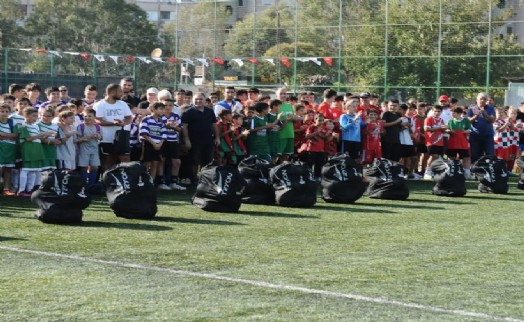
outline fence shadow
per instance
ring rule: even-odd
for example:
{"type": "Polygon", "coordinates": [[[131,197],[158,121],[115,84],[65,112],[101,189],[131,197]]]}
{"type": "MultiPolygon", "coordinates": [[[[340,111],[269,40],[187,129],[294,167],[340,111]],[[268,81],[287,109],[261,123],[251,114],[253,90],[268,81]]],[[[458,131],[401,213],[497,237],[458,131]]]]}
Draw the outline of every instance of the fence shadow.
{"type": "Polygon", "coordinates": [[[241,223],[228,221],[214,220],[209,220],[197,219],[187,218],[165,217],[157,217],[159,216],[152,218],[152,221],[166,222],[183,223],[193,224],[214,225],[247,225],[243,223],[241,223]]]}

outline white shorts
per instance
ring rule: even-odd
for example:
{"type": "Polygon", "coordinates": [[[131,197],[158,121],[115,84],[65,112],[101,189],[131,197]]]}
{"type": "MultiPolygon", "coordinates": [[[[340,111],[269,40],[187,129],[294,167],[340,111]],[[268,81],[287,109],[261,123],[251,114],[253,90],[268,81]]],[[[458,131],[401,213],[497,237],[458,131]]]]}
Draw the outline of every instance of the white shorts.
{"type": "Polygon", "coordinates": [[[58,168],[59,169],[64,169],[75,170],[76,168],[76,160],[72,159],[74,160],[57,160],[58,168]]]}
{"type": "Polygon", "coordinates": [[[97,167],[101,165],[99,154],[97,153],[91,154],[87,154],[79,153],[78,158],[78,167],[97,166],[97,167]]]}

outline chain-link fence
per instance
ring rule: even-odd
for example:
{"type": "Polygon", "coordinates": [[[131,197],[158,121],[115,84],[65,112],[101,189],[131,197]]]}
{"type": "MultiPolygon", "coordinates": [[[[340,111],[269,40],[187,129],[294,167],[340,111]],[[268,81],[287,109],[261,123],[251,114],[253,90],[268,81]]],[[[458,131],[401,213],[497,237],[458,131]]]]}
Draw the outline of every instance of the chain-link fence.
{"type": "Polygon", "coordinates": [[[293,91],[312,90],[318,93],[329,87],[342,92],[372,91],[385,98],[394,96],[404,100],[412,96],[433,102],[441,93],[469,100],[479,91],[490,92],[500,103],[509,81],[524,78],[524,7],[520,0],[477,0],[473,1],[439,0],[321,0],[233,0],[191,2],[158,0],[159,10],[172,11],[172,20],[162,21],[164,45],[162,59],[154,61],[149,56],[129,62],[125,54],[111,55],[118,58],[117,63],[105,52],[103,61],[94,58],[95,53],[90,53],[88,59],[80,55],[43,53],[16,49],[3,49],[1,63],[3,89],[10,83],[40,82],[43,86],[66,84],[74,94],[80,94],[86,84],[91,83],[102,87],[125,76],[133,76],[138,93],[150,86],[182,88],[194,87],[207,92],[224,86],[255,87],[271,90],[284,85],[293,91]]]}

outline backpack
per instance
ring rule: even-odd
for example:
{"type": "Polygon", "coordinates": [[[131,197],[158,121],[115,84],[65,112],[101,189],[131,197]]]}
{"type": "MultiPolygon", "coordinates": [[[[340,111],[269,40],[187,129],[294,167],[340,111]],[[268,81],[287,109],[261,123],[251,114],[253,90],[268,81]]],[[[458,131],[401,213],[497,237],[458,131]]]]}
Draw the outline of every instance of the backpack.
{"type": "Polygon", "coordinates": [[[439,158],[431,163],[430,168],[433,174],[434,187],[431,192],[435,195],[441,196],[460,197],[466,195],[467,190],[465,182],[464,169],[460,160],[446,160],[439,158]]]}
{"type": "MultiPolygon", "coordinates": [[[[97,134],[101,134],[101,128],[99,124],[98,123],[94,123],[94,124],[97,134]]],[[[80,126],[80,128],[82,136],[84,135],[85,128],[85,126],[86,128],[85,123],[81,123],[80,126]]]]}
{"type": "Polygon", "coordinates": [[[322,198],[329,203],[353,203],[363,195],[366,189],[366,186],[362,179],[361,173],[362,169],[352,158],[344,154],[330,158],[322,168],[322,176],[321,180],[322,192],[322,198]]]}
{"type": "Polygon", "coordinates": [[[284,162],[271,169],[270,173],[270,177],[275,193],[276,204],[280,206],[289,207],[311,207],[316,203],[317,195],[316,196],[318,186],[309,167],[305,164],[296,160],[295,162],[284,162]]]}
{"type": "Polygon", "coordinates": [[[364,170],[364,174],[367,178],[369,182],[368,191],[369,198],[396,200],[406,200],[409,196],[409,189],[404,178],[405,174],[405,168],[399,163],[383,158],[379,158],[374,161],[372,165],[364,170]]]}

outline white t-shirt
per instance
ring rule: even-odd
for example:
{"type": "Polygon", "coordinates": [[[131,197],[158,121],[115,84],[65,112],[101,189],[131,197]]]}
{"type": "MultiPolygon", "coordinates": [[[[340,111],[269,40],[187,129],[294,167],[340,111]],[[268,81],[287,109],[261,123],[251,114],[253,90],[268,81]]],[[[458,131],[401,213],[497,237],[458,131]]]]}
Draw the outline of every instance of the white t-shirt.
{"type": "MultiPolygon", "coordinates": [[[[107,103],[105,99],[97,102],[93,107],[96,112],[96,117],[101,118],[105,121],[109,122],[113,122],[117,119],[124,121],[125,116],[132,116],[131,110],[129,108],[127,104],[122,101],[118,100],[113,104],[107,103]]],[[[122,127],[115,125],[113,126],[101,126],[102,137],[101,143],[113,143],[115,134],[116,131],[122,127]]]]}

